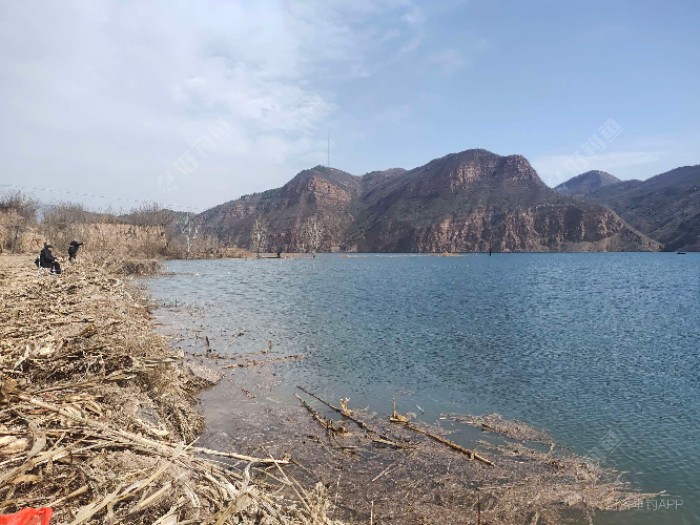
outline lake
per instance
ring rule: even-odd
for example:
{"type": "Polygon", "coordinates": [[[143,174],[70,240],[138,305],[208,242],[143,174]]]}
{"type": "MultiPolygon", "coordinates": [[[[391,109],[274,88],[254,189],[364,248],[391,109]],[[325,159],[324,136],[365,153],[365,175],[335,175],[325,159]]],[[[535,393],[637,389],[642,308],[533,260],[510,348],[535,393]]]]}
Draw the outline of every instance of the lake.
{"type": "MultiPolygon", "coordinates": [[[[543,428],[559,443],[622,471],[640,490],[669,493],[630,512],[597,518],[597,523],[652,524],[700,524],[700,254],[644,253],[608,253],[604,254],[505,254],[441,257],[422,255],[351,255],[319,254],[315,259],[257,260],[168,261],[168,270],[176,274],[146,280],[150,292],[161,303],[194,307],[205,325],[219,330],[210,339],[218,352],[244,352],[265,347],[269,341],[287,354],[305,353],[310,358],[288,365],[291,384],[301,381],[332,399],[349,396],[355,405],[386,412],[393,398],[428,421],[446,412],[485,414],[495,412],[543,428]]],[[[168,322],[167,314],[159,314],[161,322],[168,322]]]]}

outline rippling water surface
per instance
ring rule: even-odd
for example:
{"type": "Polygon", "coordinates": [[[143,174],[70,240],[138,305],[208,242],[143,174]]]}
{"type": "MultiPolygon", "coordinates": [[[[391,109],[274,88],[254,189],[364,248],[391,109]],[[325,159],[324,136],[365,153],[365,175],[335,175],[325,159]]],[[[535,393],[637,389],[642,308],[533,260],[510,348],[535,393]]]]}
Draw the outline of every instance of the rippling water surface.
{"type": "Polygon", "coordinates": [[[430,419],[443,412],[498,413],[545,428],[557,441],[583,454],[598,456],[608,465],[621,470],[642,490],[669,492],[653,502],[640,502],[640,510],[598,519],[598,523],[653,524],[700,524],[700,254],[498,254],[439,257],[412,255],[320,255],[314,259],[263,260],[171,261],[167,267],[177,274],[147,281],[156,299],[202,308],[203,323],[218,330],[210,338],[218,351],[243,352],[267,347],[268,341],[288,353],[307,353],[309,358],[290,365],[291,385],[300,380],[333,398],[350,396],[355,404],[386,412],[394,396],[404,407],[430,419]]]}

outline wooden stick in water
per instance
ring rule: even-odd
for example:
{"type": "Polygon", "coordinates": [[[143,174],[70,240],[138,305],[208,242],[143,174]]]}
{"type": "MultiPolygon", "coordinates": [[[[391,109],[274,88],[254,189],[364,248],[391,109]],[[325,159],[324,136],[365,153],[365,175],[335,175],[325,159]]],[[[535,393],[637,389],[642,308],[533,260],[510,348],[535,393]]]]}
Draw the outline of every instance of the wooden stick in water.
{"type": "Polygon", "coordinates": [[[493,462],[471,450],[438,435],[423,429],[412,424],[405,420],[405,416],[398,415],[394,407],[394,414],[390,417],[390,421],[394,423],[399,424],[413,431],[427,436],[434,440],[443,444],[457,451],[466,455],[471,460],[475,459],[488,465],[494,467],[495,465],[493,462]]]}
{"type": "Polygon", "coordinates": [[[317,395],[307,390],[301,386],[297,386],[298,389],[321,402],[336,412],[357,424],[361,428],[369,433],[376,435],[381,439],[376,442],[400,448],[406,447],[407,445],[398,443],[369,426],[368,424],[354,416],[331,404],[317,395]]]}
{"type": "Polygon", "coordinates": [[[334,425],[334,422],[324,417],[317,411],[307,403],[299,396],[296,393],[295,396],[300,402],[304,407],[321,426],[329,432],[341,434],[348,433],[343,427],[334,425]]]}

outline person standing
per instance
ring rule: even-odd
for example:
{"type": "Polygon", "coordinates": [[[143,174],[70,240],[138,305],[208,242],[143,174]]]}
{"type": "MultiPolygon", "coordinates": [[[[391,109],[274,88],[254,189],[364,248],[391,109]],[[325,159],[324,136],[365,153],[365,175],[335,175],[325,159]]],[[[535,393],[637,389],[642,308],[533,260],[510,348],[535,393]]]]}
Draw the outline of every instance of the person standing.
{"type": "Polygon", "coordinates": [[[83,246],[83,243],[75,240],[73,240],[70,244],[68,250],[69,257],[69,261],[73,261],[76,259],[78,251],[81,246],[83,246]]]}

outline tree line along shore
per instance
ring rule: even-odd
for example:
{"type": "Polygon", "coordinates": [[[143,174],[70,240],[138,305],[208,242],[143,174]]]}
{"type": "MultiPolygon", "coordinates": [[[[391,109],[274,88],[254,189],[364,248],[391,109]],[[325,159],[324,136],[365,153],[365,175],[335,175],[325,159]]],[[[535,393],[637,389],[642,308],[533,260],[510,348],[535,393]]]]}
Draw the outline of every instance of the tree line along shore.
{"type": "Polygon", "coordinates": [[[0,193],[0,254],[38,254],[44,244],[48,242],[53,245],[57,255],[64,256],[71,241],[76,240],[85,244],[82,250],[108,258],[119,258],[123,260],[135,260],[173,258],[236,258],[255,257],[252,253],[238,247],[224,245],[215,237],[201,231],[192,219],[192,214],[165,209],[155,203],[141,205],[125,212],[91,211],[76,203],[63,203],[46,205],[21,191],[0,193]]]}

